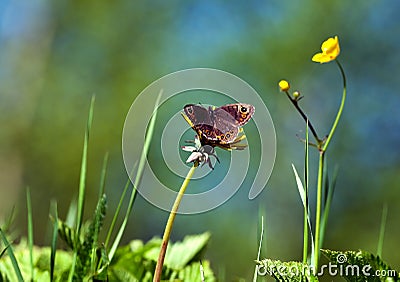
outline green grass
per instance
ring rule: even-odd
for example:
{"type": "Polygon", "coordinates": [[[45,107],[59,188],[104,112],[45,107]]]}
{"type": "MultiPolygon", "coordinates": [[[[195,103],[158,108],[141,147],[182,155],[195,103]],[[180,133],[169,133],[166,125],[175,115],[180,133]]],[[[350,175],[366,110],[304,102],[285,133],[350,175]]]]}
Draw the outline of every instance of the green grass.
{"type": "MultiPolygon", "coordinates": [[[[131,241],[127,246],[120,246],[120,241],[125,230],[130,215],[133,209],[137,187],[140,183],[141,176],[155,126],[157,109],[160,98],[161,92],[156,102],[153,116],[148,129],[144,146],[141,157],[136,163],[138,168],[136,178],[125,214],[121,226],[115,231],[116,222],[122,210],[123,203],[131,186],[128,179],[113,216],[111,224],[105,232],[104,240],[101,234],[107,208],[106,185],[108,154],[105,154],[98,189],[98,201],[90,220],[84,220],[85,206],[86,184],[88,152],[90,132],[93,120],[94,106],[94,96],[91,100],[83,147],[77,200],[72,200],[65,222],[59,218],[56,200],[50,203],[50,217],[52,224],[52,230],[50,247],[39,247],[34,245],[33,232],[32,207],[30,189],[26,191],[27,206],[28,238],[27,243],[24,239],[14,247],[10,244],[5,232],[0,228],[0,236],[4,246],[0,253],[0,281],[86,281],[90,280],[103,281],[149,281],[153,280],[153,275],[161,245],[161,239],[153,239],[146,243],[136,240],[131,241]],[[66,251],[57,249],[57,244],[59,240],[63,241],[70,250],[66,251]],[[110,247],[114,231],[118,232],[110,247]]],[[[200,235],[188,236],[182,241],[172,244],[165,260],[162,275],[168,279],[178,278],[193,281],[200,281],[201,275],[205,276],[206,281],[214,281],[215,277],[207,260],[202,260],[202,268],[199,261],[210,238],[209,232],[200,235]]],[[[7,229],[11,223],[11,216],[9,222],[2,227],[7,229]]]]}

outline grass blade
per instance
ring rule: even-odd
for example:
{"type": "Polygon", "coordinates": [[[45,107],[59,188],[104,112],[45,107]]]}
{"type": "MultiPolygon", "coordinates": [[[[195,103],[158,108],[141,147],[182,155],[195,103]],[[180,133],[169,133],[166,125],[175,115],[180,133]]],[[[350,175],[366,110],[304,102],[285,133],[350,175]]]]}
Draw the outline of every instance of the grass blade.
{"type": "Polygon", "coordinates": [[[12,246],[11,246],[6,237],[6,236],[1,228],[0,229],[0,235],[3,242],[7,249],[7,251],[11,261],[13,267],[18,280],[18,281],[23,282],[24,280],[22,274],[15,256],[13,250],[12,246]]]}
{"type": "Polygon", "coordinates": [[[302,182],[300,178],[294,165],[292,163],[292,168],[295,175],[296,185],[298,189],[299,195],[300,195],[303,206],[303,207],[307,208],[307,204],[306,206],[307,201],[306,199],[307,195],[306,195],[304,187],[302,182]]]}
{"type": "Polygon", "coordinates": [[[128,222],[128,219],[132,209],[134,201],[136,197],[137,188],[140,182],[144,167],[147,155],[151,142],[152,136],[154,132],[155,124],[159,102],[163,92],[162,88],[158,96],[154,108],[153,115],[150,121],[148,131],[145,138],[145,141],[139,163],[137,172],[130,199],[125,216],[112,246],[109,252],[109,261],[111,262],[113,257],[122,237],[124,231],[128,222]]]}
{"type": "MultiPolygon", "coordinates": [[[[104,243],[105,248],[107,248],[109,241],[114,230],[115,225],[119,215],[120,211],[122,207],[123,201],[124,200],[129,187],[131,182],[129,177],[125,185],[123,192],[121,196],[115,213],[114,214],[113,218],[104,243]]],[[[137,160],[134,165],[133,169],[130,175],[132,174],[135,169],[137,165],[137,160]]]]}
{"type": "Polygon", "coordinates": [[[71,267],[71,269],[69,273],[68,280],[70,282],[74,281],[73,280],[73,277],[75,273],[75,268],[77,260],[77,251],[74,251],[73,256],[71,267]]]}
{"type": "Polygon", "coordinates": [[[15,204],[12,208],[12,209],[8,217],[7,218],[6,222],[2,225],[4,226],[2,227],[4,232],[6,232],[10,229],[11,225],[14,221],[16,212],[15,211],[15,204]]]}
{"type": "Polygon", "coordinates": [[[386,203],[385,203],[382,210],[381,224],[380,229],[378,244],[377,249],[377,255],[380,257],[382,257],[383,244],[384,240],[385,229],[387,220],[388,207],[386,203]]]}
{"type": "MultiPolygon", "coordinates": [[[[87,124],[84,140],[83,151],[82,155],[80,176],[79,187],[78,201],[76,223],[76,240],[79,240],[80,229],[81,229],[83,218],[85,198],[86,181],[87,165],[87,159],[89,136],[90,132],[92,123],[93,115],[93,110],[94,106],[95,96],[92,96],[87,124]]],[[[69,274],[68,281],[72,281],[75,271],[75,267],[76,265],[78,248],[75,248],[74,251],[73,261],[71,267],[70,273],[69,274]]],[[[78,246],[77,241],[75,246],[78,246]]]]}
{"type": "Polygon", "coordinates": [[[311,237],[311,256],[315,255],[314,254],[314,239],[312,235],[312,229],[310,216],[310,212],[308,204],[308,198],[307,200],[308,194],[307,196],[303,185],[300,178],[294,165],[292,163],[292,168],[294,172],[297,186],[298,190],[300,196],[302,201],[303,207],[305,209],[306,213],[305,212],[306,216],[308,225],[308,227],[311,237]]]}
{"type": "Polygon", "coordinates": [[[109,153],[107,152],[104,157],[102,169],[100,180],[99,191],[99,199],[97,200],[101,200],[100,199],[104,193],[105,187],[106,175],[108,163],[109,155],[109,153]]]}
{"type": "MultiPolygon", "coordinates": [[[[259,245],[257,257],[257,261],[260,261],[261,250],[262,244],[264,233],[264,218],[265,217],[261,216],[261,231],[259,245]]],[[[258,273],[258,265],[256,265],[253,277],[253,282],[255,282],[257,281],[258,273]]]]}
{"type": "Polygon", "coordinates": [[[93,110],[94,106],[95,96],[92,96],[87,124],[87,127],[85,133],[83,149],[81,164],[80,178],[79,185],[78,204],[77,208],[78,208],[76,224],[76,234],[80,234],[80,229],[82,224],[84,209],[86,183],[87,165],[87,161],[88,145],[90,132],[92,123],[93,115],[93,110]]]}
{"type": "Polygon", "coordinates": [[[8,247],[7,245],[0,253],[0,258],[2,258],[6,251],[7,251],[8,247]]]}
{"type": "Polygon", "coordinates": [[[65,224],[70,227],[73,228],[73,225],[74,227],[76,223],[77,209],[77,201],[75,197],[70,202],[67,214],[65,221],[65,224]]]}
{"type": "Polygon", "coordinates": [[[30,188],[28,187],[26,191],[27,203],[28,223],[28,236],[29,256],[30,264],[31,276],[31,280],[34,281],[35,280],[34,273],[33,253],[33,227],[32,210],[30,188]]]}
{"type": "Polygon", "coordinates": [[[53,218],[53,228],[51,244],[50,264],[50,281],[54,281],[54,271],[55,265],[56,249],[58,233],[58,217],[57,204],[55,201],[51,203],[51,210],[53,214],[52,216],[53,218]]]}

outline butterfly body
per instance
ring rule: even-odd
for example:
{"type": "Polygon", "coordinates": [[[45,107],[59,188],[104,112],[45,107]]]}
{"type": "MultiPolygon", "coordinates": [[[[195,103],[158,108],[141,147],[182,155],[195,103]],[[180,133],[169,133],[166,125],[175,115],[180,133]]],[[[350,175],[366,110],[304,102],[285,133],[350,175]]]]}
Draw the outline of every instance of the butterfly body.
{"type": "Polygon", "coordinates": [[[240,131],[240,127],[246,124],[254,114],[255,109],[253,105],[237,103],[238,104],[228,104],[217,108],[211,107],[206,108],[202,106],[193,104],[189,104],[184,107],[184,112],[192,124],[193,129],[196,131],[200,138],[208,144],[225,145],[234,143],[240,131]]]}

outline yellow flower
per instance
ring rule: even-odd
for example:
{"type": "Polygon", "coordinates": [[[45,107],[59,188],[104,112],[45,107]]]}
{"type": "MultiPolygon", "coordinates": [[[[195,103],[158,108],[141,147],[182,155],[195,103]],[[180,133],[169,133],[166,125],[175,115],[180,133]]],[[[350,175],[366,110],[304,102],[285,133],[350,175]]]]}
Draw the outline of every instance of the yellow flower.
{"type": "Polygon", "coordinates": [[[290,88],[290,87],[289,83],[285,80],[281,80],[280,82],[279,80],[279,86],[280,90],[285,92],[289,90],[290,88]]]}
{"type": "Polygon", "coordinates": [[[336,35],[334,38],[332,37],[323,42],[321,46],[321,51],[323,52],[315,54],[312,58],[312,61],[322,63],[326,63],[335,60],[340,53],[340,48],[338,38],[336,35]]]}

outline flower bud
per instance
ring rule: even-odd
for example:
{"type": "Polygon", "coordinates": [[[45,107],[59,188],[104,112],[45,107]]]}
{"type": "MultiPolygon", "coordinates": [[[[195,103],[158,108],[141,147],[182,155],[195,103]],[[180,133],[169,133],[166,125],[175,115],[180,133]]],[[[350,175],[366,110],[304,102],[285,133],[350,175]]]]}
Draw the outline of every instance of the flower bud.
{"type": "Polygon", "coordinates": [[[295,91],[294,93],[293,91],[293,97],[295,100],[299,99],[300,95],[300,92],[299,91],[295,91]]]}
{"type": "Polygon", "coordinates": [[[284,80],[280,80],[282,81],[279,81],[279,87],[281,91],[285,92],[289,90],[290,89],[290,85],[289,85],[288,81],[284,80]]]}

